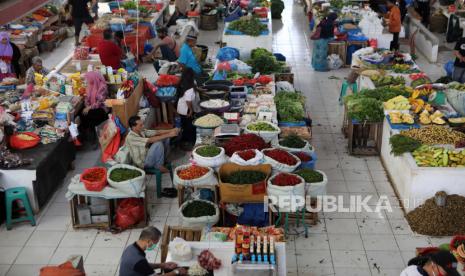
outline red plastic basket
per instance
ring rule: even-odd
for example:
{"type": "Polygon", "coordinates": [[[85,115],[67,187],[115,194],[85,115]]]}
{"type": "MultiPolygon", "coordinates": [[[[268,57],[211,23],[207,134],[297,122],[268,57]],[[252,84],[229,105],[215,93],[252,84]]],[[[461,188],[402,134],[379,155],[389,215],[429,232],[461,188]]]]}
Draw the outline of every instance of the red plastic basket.
{"type": "Polygon", "coordinates": [[[92,167],[94,168],[89,168],[85,170],[84,171],[80,176],[80,180],[88,191],[97,191],[95,192],[101,191],[106,187],[107,183],[107,169],[103,167],[92,167]],[[101,177],[101,179],[94,181],[86,180],[85,177],[91,173],[100,173],[101,177]]]}
{"type": "Polygon", "coordinates": [[[10,139],[10,146],[14,149],[18,149],[18,150],[31,148],[36,146],[40,141],[41,140],[40,136],[32,132],[21,132],[23,133],[18,133],[11,136],[10,139]],[[19,135],[25,135],[29,136],[33,138],[32,140],[27,140],[21,139],[19,135]]]}

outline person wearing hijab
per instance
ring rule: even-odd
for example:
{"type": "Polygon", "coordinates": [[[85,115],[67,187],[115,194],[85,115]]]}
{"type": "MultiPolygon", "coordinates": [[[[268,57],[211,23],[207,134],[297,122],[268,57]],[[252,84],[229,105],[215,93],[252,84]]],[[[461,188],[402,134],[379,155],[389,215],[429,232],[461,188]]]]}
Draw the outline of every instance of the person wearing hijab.
{"type": "Polygon", "coordinates": [[[108,118],[107,113],[107,109],[104,103],[106,99],[107,95],[107,85],[105,80],[103,76],[98,71],[92,71],[85,74],[84,77],[87,85],[86,90],[85,106],[80,116],[81,122],[79,127],[80,133],[86,133],[90,136],[91,135],[95,135],[95,127],[102,123],[108,118]]]}
{"type": "Polygon", "coordinates": [[[26,83],[27,85],[31,84],[35,85],[35,76],[36,74],[40,74],[45,77],[49,74],[49,70],[43,67],[43,63],[42,59],[38,56],[36,56],[32,58],[32,65],[26,72],[26,83]]]}
{"type": "Polygon", "coordinates": [[[415,257],[408,262],[408,267],[403,270],[400,274],[400,276],[459,276],[457,269],[458,262],[454,255],[448,251],[442,250],[427,255],[415,257]]]}
{"type": "Polygon", "coordinates": [[[322,71],[320,72],[328,71],[327,59],[328,53],[328,43],[334,39],[334,28],[336,24],[337,14],[335,13],[330,13],[326,18],[321,21],[317,27],[320,29],[320,35],[318,39],[314,40],[314,44],[312,58],[312,65],[315,71],[322,71]]]}
{"type": "Polygon", "coordinates": [[[8,32],[0,32],[0,80],[6,77],[19,77],[21,74],[19,63],[20,57],[21,59],[21,54],[19,49],[14,43],[10,42],[10,36],[8,32]]]}

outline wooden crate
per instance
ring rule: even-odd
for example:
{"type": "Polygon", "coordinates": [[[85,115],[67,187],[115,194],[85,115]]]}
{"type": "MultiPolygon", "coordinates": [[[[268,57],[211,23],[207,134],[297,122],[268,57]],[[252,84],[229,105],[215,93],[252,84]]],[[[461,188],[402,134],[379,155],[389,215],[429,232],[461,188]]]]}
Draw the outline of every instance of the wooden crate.
{"type": "Polygon", "coordinates": [[[340,57],[343,62],[344,66],[346,63],[347,49],[347,45],[345,41],[333,41],[328,43],[328,56],[332,54],[336,54],[340,57]]]}
{"type": "Polygon", "coordinates": [[[275,82],[284,81],[286,81],[292,84],[294,84],[294,74],[292,73],[278,73],[274,75],[275,81],[275,82]]]}
{"type": "MultiPolygon", "coordinates": [[[[316,225],[318,222],[318,214],[319,213],[315,212],[306,211],[304,218],[305,223],[308,225],[316,225]]],[[[269,209],[270,214],[271,214],[270,218],[271,222],[270,224],[275,225],[276,221],[277,223],[278,214],[269,209]]],[[[289,213],[288,217],[288,221],[294,223],[297,221],[297,215],[294,211],[294,213],[289,213]]],[[[311,201],[311,206],[314,210],[316,208],[317,204],[316,198],[312,198],[311,201]]],[[[281,218],[280,223],[281,227],[284,223],[284,218],[281,218]]],[[[299,218],[301,223],[301,213],[299,218]]]]}
{"type": "Polygon", "coordinates": [[[349,154],[354,155],[379,155],[381,147],[382,134],[383,128],[383,123],[357,123],[352,120],[348,120],[348,127],[347,131],[348,141],[348,146],[349,154]]]}

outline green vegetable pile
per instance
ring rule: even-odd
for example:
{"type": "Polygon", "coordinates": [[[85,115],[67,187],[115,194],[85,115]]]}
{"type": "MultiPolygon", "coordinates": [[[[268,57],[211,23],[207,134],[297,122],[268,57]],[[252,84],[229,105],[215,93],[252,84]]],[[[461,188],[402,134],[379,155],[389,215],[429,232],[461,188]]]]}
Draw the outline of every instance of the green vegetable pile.
{"type": "Polygon", "coordinates": [[[256,122],[258,123],[254,123],[247,126],[247,130],[248,129],[252,131],[277,131],[277,129],[273,126],[268,123],[264,122],[256,122]]]}
{"type": "Polygon", "coordinates": [[[364,97],[360,97],[347,101],[347,106],[348,114],[350,119],[354,119],[360,122],[381,122],[384,118],[384,113],[382,105],[382,102],[373,98],[364,97]]]}
{"type": "Polygon", "coordinates": [[[142,175],[142,174],[140,171],[131,169],[123,168],[117,168],[113,170],[112,170],[110,174],[110,179],[113,181],[117,182],[121,182],[136,178],[142,175]]]}
{"type": "Polygon", "coordinates": [[[267,25],[261,23],[259,19],[254,17],[241,17],[241,18],[232,22],[228,25],[228,29],[235,31],[239,31],[246,35],[253,36],[259,36],[261,32],[267,30],[267,25]]]}
{"type": "Polygon", "coordinates": [[[295,134],[291,134],[279,141],[279,143],[280,145],[288,148],[304,148],[306,144],[306,142],[297,135],[295,134]]]}
{"type": "Polygon", "coordinates": [[[210,203],[203,201],[194,200],[186,205],[182,211],[183,215],[186,217],[192,218],[206,216],[212,216],[216,214],[216,211],[214,206],[210,203]]]}
{"type": "Polygon", "coordinates": [[[253,171],[246,170],[242,171],[237,171],[230,174],[231,175],[223,176],[222,178],[225,183],[238,184],[254,184],[265,180],[267,176],[265,173],[258,171],[253,171]]]}
{"type": "Polygon", "coordinates": [[[402,76],[398,76],[396,77],[388,75],[384,76],[374,75],[376,76],[372,76],[371,79],[373,83],[376,87],[388,86],[395,85],[403,85],[405,84],[405,80],[402,76]]]}
{"type": "Polygon", "coordinates": [[[127,10],[135,10],[137,9],[137,5],[135,1],[129,1],[121,3],[121,7],[127,10]]]}
{"type": "Polygon", "coordinates": [[[282,72],[283,66],[281,62],[277,61],[276,57],[270,52],[265,49],[261,48],[257,48],[251,51],[251,59],[246,62],[251,66],[254,73],[269,74],[282,72]]]}
{"type": "Polygon", "coordinates": [[[271,0],[271,15],[272,19],[281,19],[281,14],[285,7],[284,2],[281,0],[271,0]]]}
{"type": "Polygon", "coordinates": [[[419,148],[422,144],[418,141],[412,138],[398,134],[397,134],[390,137],[391,153],[395,155],[396,156],[402,155],[404,153],[408,152],[412,152],[419,148]]]}
{"type": "Polygon", "coordinates": [[[420,78],[418,79],[417,79],[413,81],[412,81],[410,86],[413,88],[417,88],[415,87],[425,84],[427,84],[431,83],[431,80],[427,78],[420,78]]]}
{"type": "Polygon", "coordinates": [[[410,93],[404,88],[406,87],[389,86],[385,86],[387,87],[382,87],[374,89],[365,89],[360,91],[360,93],[354,95],[354,94],[350,95],[345,98],[349,99],[357,96],[360,97],[367,97],[376,99],[381,101],[384,102],[389,100],[400,95],[406,97],[406,98],[410,97],[410,93]]]}
{"type": "Polygon", "coordinates": [[[297,122],[302,121],[305,115],[304,106],[305,98],[302,94],[298,92],[280,91],[275,95],[274,99],[279,117],[280,121],[287,122],[297,122]]]}
{"type": "Polygon", "coordinates": [[[322,180],[324,179],[322,174],[317,171],[308,168],[304,168],[297,171],[296,174],[300,176],[304,179],[306,183],[316,183],[324,181],[322,180]]]}
{"type": "Polygon", "coordinates": [[[221,149],[218,147],[211,145],[206,145],[208,146],[203,146],[196,149],[196,153],[204,157],[214,157],[220,154],[221,153],[221,149]]]}
{"type": "Polygon", "coordinates": [[[454,80],[450,77],[448,76],[445,76],[441,77],[434,82],[435,83],[440,83],[447,84],[453,81],[454,80]]]}

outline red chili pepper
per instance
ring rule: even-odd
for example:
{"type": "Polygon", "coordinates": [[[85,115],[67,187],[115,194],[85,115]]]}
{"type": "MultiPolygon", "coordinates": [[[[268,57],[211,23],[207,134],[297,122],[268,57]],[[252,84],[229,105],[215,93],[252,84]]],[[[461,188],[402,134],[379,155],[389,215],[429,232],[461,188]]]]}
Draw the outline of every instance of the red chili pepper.
{"type": "Polygon", "coordinates": [[[95,169],[88,172],[87,174],[83,175],[83,179],[87,181],[93,182],[102,180],[105,176],[105,174],[104,170],[99,169],[95,169]]]}
{"type": "Polygon", "coordinates": [[[277,161],[277,162],[292,166],[297,164],[297,160],[292,155],[285,151],[278,149],[274,149],[270,150],[264,151],[264,154],[269,157],[277,161]]]}
{"type": "Polygon", "coordinates": [[[245,150],[243,151],[237,152],[238,155],[245,161],[247,161],[255,157],[256,155],[255,151],[253,150],[245,150]]]}
{"type": "Polygon", "coordinates": [[[179,81],[179,77],[174,75],[170,75],[162,74],[163,75],[159,75],[159,77],[156,82],[156,85],[160,87],[172,86],[176,86],[177,85],[179,81]]]}
{"type": "Polygon", "coordinates": [[[190,180],[199,178],[206,174],[209,170],[207,168],[193,165],[194,166],[187,167],[189,168],[179,170],[177,173],[180,178],[184,180],[190,180]]]}
{"type": "Polygon", "coordinates": [[[294,175],[286,173],[280,173],[274,177],[272,181],[273,184],[279,186],[294,186],[302,182],[300,178],[294,175]]]}
{"type": "Polygon", "coordinates": [[[294,153],[294,155],[295,155],[303,162],[307,162],[312,160],[312,158],[309,154],[302,152],[297,152],[299,153],[294,153]]]}
{"type": "Polygon", "coordinates": [[[232,156],[235,152],[250,149],[254,149],[261,150],[268,147],[268,146],[262,138],[254,134],[242,134],[242,135],[234,137],[227,142],[224,147],[225,151],[228,156],[232,156]]]}
{"type": "Polygon", "coordinates": [[[257,78],[257,82],[263,85],[265,85],[271,82],[272,80],[273,79],[269,76],[265,75],[262,75],[257,78]]]}

